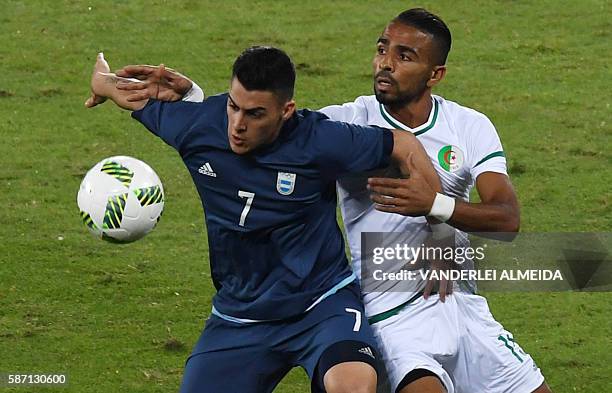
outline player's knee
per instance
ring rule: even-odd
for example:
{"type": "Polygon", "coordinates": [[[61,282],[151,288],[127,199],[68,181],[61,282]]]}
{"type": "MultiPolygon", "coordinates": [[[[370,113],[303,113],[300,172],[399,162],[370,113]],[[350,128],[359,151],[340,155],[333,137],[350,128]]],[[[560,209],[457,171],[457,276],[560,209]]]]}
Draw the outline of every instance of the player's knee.
{"type": "Polygon", "coordinates": [[[376,371],[371,365],[360,362],[346,362],[335,365],[326,372],[323,380],[325,389],[327,393],[373,393],[376,391],[377,377],[376,371]]]}

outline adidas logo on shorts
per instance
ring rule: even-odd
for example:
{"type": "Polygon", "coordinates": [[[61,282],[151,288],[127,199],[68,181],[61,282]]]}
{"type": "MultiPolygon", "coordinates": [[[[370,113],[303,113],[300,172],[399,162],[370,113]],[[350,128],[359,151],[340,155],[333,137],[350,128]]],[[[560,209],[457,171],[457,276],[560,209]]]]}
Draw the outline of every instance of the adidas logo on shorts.
{"type": "Polygon", "coordinates": [[[364,347],[360,349],[359,348],[358,352],[371,357],[371,358],[375,359],[375,357],[373,353],[371,348],[369,347],[364,347]]]}

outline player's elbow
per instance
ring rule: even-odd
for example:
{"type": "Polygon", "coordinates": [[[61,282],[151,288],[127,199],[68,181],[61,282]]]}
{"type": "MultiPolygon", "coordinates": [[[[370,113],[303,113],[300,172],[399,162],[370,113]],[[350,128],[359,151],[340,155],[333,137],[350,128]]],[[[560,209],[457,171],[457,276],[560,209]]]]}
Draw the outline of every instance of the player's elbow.
{"type": "Polygon", "coordinates": [[[520,214],[507,214],[503,221],[503,224],[498,228],[498,232],[504,233],[503,240],[508,241],[513,241],[517,236],[520,229],[520,214]]]}
{"type": "Polygon", "coordinates": [[[520,230],[520,221],[519,217],[511,217],[507,222],[505,232],[511,233],[515,235],[513,236],[516,237],[516,236],[520,230]]]}

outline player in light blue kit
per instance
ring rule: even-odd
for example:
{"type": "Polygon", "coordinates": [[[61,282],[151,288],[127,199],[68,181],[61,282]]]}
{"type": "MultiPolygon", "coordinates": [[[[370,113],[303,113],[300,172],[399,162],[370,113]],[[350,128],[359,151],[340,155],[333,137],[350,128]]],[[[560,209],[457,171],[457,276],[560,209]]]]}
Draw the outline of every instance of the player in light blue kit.
{"type": "MultiPolygon", "coordinates": [[[[108,73],[108,66],[100,54],[92,80],[93,99],[97,104],[107,97],[123,108],[133,110],[132,116],[179,152],[194,181],[205,211],[212,277],[217,291],[213,299],[212,314],[186,365],[181,392],[270,392],[293,366],[303,366],[311,379],[313,392],[375,392],[378,352],[360,300],[359,287],[346,259],[343,239],[336,221],[336,179],[346,173],[359,172],[387,166],[392,161],[415,179],[424,176],[434,189],[439,188],[438,180],[423,148],[412,134],[380,128],[335,122],[320,113],[296,109],[293,94],[295,75],[293,64],[283,51],[268,47],[254,47],[243,51],[234,64],[229,93],[210,97],[202,102],[161,102],[152,98],[130,103],[122,91],[116,89],[117,76],[108,73]]],[[[414,192],[423,204],[413,210],[415,215],[427,214],[436,194],[414,192]]]]}

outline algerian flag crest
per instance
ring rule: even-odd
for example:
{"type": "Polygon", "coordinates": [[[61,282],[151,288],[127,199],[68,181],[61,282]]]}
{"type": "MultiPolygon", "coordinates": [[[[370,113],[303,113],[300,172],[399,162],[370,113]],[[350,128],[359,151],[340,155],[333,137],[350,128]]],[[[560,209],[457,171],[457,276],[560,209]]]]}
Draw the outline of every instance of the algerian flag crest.
{"type": "Polygon", "coordinates": [[[441,167],[447,171],[451,172],[455,172],[459,170],[462,166],[464,161],[464,156],[462,151],[456,146],[450,145],[442,147],[438,153],[438,160],[441,167]]]}

